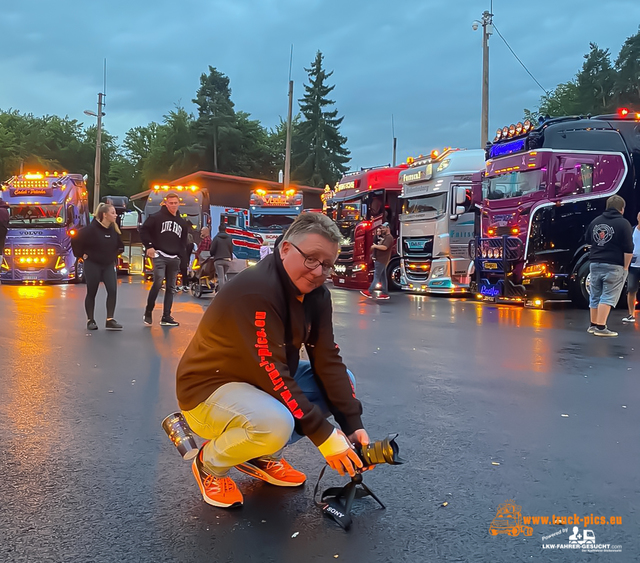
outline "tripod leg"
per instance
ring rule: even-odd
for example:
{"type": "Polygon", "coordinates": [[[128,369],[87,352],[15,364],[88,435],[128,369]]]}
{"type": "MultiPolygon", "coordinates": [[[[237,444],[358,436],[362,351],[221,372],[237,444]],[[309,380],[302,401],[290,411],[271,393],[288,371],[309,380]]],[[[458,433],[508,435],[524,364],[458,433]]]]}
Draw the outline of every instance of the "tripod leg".
{"type": "Polygon", "coordinates": [[[385,505],[382,502],[373,492],[372,490],[367,487],[364,483],[361,483],[361,486],[366,493],[370,496],[376,501],[377,501],[380,506],[384,509],[386,509],[385,505]]]}
{"type": "Polygon", "coordinates": [[[350,514],[353,502],[355,498],[357,489],[356,484],[352,482],[345,486],[343,490],[343,495],[345,499],[345,512],[348,516],[350,514]]]}

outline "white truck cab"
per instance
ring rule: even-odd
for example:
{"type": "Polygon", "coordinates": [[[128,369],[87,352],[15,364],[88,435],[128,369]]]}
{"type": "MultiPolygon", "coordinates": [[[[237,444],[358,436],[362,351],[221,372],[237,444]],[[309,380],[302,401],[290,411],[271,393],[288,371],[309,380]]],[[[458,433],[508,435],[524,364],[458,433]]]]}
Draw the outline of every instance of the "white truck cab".
{"type": "Polygon", "coordinates": [[[474,236],[475,216],[472,194],[472,175],[485,167],[485,151],[480,149],[468,150],[447,148],[441,154],[434,150],[428,158],[409,159],[410,167],[400,173],[399,181],[402,185],[401,197],[403,202],[400,218],[400,235],[398,241],[398,251],[401,257],[401,286],[404,290],[428,293],[451,294],[463,294],[469,291],[471,263],[467,247],[474,236]]]}

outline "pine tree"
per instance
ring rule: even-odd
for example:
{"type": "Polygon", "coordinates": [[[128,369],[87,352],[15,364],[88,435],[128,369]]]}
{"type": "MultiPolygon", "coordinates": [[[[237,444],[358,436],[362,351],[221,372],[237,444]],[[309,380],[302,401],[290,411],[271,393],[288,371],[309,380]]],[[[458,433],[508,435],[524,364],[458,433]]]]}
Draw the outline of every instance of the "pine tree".
{"type": "Polygon", "coordinates": [[[231,99],[231,91],[228,77],[213,67],[209,66],[209,74],[202,74],[200,78],[200,87],[196,94],[196,98],[192,100],[198,107],[198,128],[207,145],[211,144],[213,160],[213,171],[218,173],[219,169],[218,163],[220,138],[232,128],[235,117],[234,105],[231,99]]]}
{"type": "Polygon", "coordinates": [[[593,115],[605,113],[611,106],[614,93],[614,85],[616,78],[616,73],[611,64],[609,49],[599,49],[595,43],[590,43],[590,53],[584,56],[585,60],[582,69],[577,76],[577,83],[578,95],[581,112],[593,115]]]}
{"type": "Polygon", "coordinates": [[[615,65],[618,72],[615,89],[617,101],[619,105],[630,105],[635,111],[640,111],[640,25],[639,30],[635,35],[628,37],[621,49],[615,65]]]}
{"type": "Polygon", "coordinates": [[[325,84],[334,72],[327,73],[323,68],[323,55],[319,50],[311,67],[304,70],[308,73],[310,85],[305,84],[305,95],[299,100],[301,112],[304,118],[294,132],[299,138],[301,150],[293,155],[294,167],[292,177],[297,181],[308,185],[320,187],[327,185],[334,185],[347,170],[346,163],[350,160],[349,156],[350,152],[345,146],[348,139],[340,134],[339,129],[344,117],[337,117],[338,113],[337,109],[329,111],[327,106],[333,106],[336,102],[327,98],[335,87],[325,84]]]}

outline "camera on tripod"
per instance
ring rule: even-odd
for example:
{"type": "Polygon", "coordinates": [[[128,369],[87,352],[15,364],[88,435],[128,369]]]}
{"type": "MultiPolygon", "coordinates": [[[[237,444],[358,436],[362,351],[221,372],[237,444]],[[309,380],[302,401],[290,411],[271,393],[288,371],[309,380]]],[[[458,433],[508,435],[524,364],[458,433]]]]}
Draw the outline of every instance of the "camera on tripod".
{"type": "Polygon", "coordinates": [[[365,467],[371,466],[384,463],[391,465],[399,465],[405,463],[399,456],[399,447],[395,440],[399,434],[395,434],[389,434],[385,439],[373,442],[364,446],[357,447],[356,451],[361,459],[365,467]]]}
{"type": "MultiPolygon", "coordinates": [[[[350,514],[354,499],[371,496],[384,510],[385,506],[381,501],[363,482],[362,473],[366,468],[380,464],[399,465],[406,462],[399,455],[399,447],[395,440],[399,434],[390,434],[384,439],[362,446],[357,446],[356,451],[363,463],[363,468],[357,471],[348,484],[343,487],[333,487],[326,490],[321,495],[320,502],[316,501],[316,505],[322,509],[324,515],[331,518],[343,528],[347,530],[351,527],[352,521],[350,514]]],[[[314,499],[316,498],[319,485],[327,466],[322,469],[314,491],[314,499]]]]}

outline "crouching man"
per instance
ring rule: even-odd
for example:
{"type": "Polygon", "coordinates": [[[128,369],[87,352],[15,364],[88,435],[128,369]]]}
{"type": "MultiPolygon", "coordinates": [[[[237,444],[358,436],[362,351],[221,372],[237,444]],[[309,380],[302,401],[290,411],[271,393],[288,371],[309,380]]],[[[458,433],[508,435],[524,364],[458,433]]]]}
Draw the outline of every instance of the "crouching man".
{"type": "Polygon", "coordinates": [[[331,295],[324,285],[337,257],[340,232],[328,216],[305,212],[291,225],[278,248],[255,266],[245,270],[224,286],[208,308],[179,364],[177,374],[177,396],[180,407],[193,431],[206,440],[191,467],[205,502],[214,506],[227,507],[242,505],[243,496],[228,473],[233,468],[277,486],[300,486],[306,479],[305,475],[291,467],[282,456],[282,449],[298,434],[306,436],[315,444],[333,469],[353,476],[362,463],[351,444],[368,445],[369,439],[361,420],[362,406],[355,396],[355,383],[342,360],[333,336],[331,295]],[[310,362],[300,362],[299,353],[304,343],[310,362]],[[341,429],[333,426],[326,418],[333,416],[341,429]]]}

